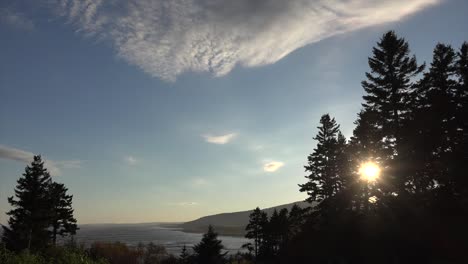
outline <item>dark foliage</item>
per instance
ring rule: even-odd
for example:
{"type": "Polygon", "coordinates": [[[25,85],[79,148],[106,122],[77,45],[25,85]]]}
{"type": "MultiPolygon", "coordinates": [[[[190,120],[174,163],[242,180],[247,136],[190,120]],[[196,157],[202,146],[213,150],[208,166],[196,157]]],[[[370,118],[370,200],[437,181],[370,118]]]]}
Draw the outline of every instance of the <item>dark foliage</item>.
{"type": "Polygon", "coordinates": [[[10,217],[8,221],[8,227],[3,226],[4,231],[2,239],[8,249],[15,251],[27,250],[34,252],[45,248],[51,244],[55,245],[57,236],[74,235],[77,229],[76,221],[73,216],[72,201],[72,196],[67,194],[67,188],[62,184],[53,182],[40,156],[34,156],[34,159],[30,166],[26,166],[24,175],[18,179],[15,191],[15,197],[9,197],[8,201],[14,208],[7,213],[10,217]]]}
{"type": "Polygon", "coordinates": [[[55,246],[56,243],[57,235],[62,236],[71,235],[75,235],[78,228],[76,222],[77,222],[73,215],[72,202],[73,196],[67,194],[68,189],[62,184],[56,183],[54,182],[50,184],[48,192],[49,192],[49,205],[51,208],[51,220],[50,218],[52,229],[52,241],[55,246]]]}
{"type": "Polygon", "coordinates": [[[263,212],[258,207],[249,215],[249,223],[246,227],[247,234],[245,236],[253,241],[253,252],[256,259],[259,254],[259,249],[263,247],[263,244],[265,240],[265,235],[264,237],[266,225],[268,222],[267,213],[263,212]]]}
{"type": "Polygon", "coordinates": [[[318,127],[319,131],[317,135],[314,139],[318,141],[317,146],[313,153],[308,156],[308,165],[304,167],[306,171],[310,173],[307,177],[308,182],[300,185],[300,191],[305,192],[309,195],[308,202],[319,202],[330,197],[339,192],[342,187],[345,183],[344,175],[340,172],[340,161],[345,141],[334,118],[331,118],[327,113],[321,117],[320,122],[321,126],[318,127]]]}
{"type": "Polygon", "coordinates": [[[252,250],[254,254],[246,259],[252,258],[259,262],[273,262],[279,258],[281,252],[286,251],[292,238],[298,234],[305,219],[305,210],[294,204],[290,212],[285,208],[279,211],[279,212],[275,209],[269,219],[266,213],[262,211],[257,207],[250,216],[250,220],[249,224],[246,228],[247,232],[246,237],[252,239],[254,243],[252,250]]]}
{"type": "Polygon", "coordinates": [[[468,173],[468,43],[464,43],[458,52],[448,45],[439,44],[435,47],[432,61],[427,71],[423,73],[425,66],[417,63],[415,56],[411,55],[408,43],[391,31],[384,34],[373,50],[369,62],[370,70],[362,84],[365,91],[363,107],[355,123],[356,127],[349,142],[341,135],[338,124],[327,114],[322,116],[316,137],[317,146],[308,158],[306,183],[300,185],[300,191],[308,193],[308,202],[315,202],[307,212],[299,213],[301,220],[296,222],[292,210],[286,222],[278,211],[271,216],[265,232],[265,256],[259,255],[257,260],[263,263],[464,263],[468,262],[465,252],[468,248],[468,173]],[[360,167],[368,161],[380,167],[380,175],[375,181],[361,177],[360,167]]]}
{"type": "Polygon", "coordinates": [[[194,253],[195,251],[194,258],[195,263],[204,264],[216,264],[225,263],[225,257],[226,253],[222,253],[223,248],[222,241],[217,238],[218,234],[214,230],[212,226],[210,225],[207,232],[203,236],[202,240],[198,244],[193,247],[194,253]]]}
{"type": "Polygon", "coordinates": [[[15,191],[15,197],[9,197],[8,201],[14,209],[11,210],[6,214],[10,217],[8,221],[8,227],[4,226],[4,233],[2,239],[8,249],[16,251],[27,249],[34,251],[41,249],[49,243],[50,239],[48,229],[50,222],[49,214],[50,210],[48,198],[48,187],[51,183],[51,178],[40,156],[35,156],[31,165],[25,168],[25,172],[22,177],[18,179],[15,191]]]}
{"type": "Polygon", "coordinates": [[[190,263],[191,259],[191,255],[188,252],[186,245],[183,246],[183,247],[180,255],[178,261],[179,264],[186,264],[190,263]]]}

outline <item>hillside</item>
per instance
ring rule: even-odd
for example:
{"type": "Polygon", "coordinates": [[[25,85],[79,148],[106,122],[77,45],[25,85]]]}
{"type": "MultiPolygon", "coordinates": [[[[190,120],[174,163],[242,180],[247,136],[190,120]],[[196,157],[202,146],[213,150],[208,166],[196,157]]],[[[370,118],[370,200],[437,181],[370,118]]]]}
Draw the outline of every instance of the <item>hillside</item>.
{"type": "MultiPolygon", "coordinates": [[[[224,213],[202,217],[198,219],[184,223],[179,226],[186,232],[190,232],[201,233],[206,231],[209,225],[214,226],[217,232],[222,235],[243,236],[245,232],[245,228],[249,221],[249,216],[253,210],[249,210],[245,211],[236,212],[228,213],[224,213]]],[[[310,205],[308,203],[300,201],[294,203],[286,204],[264,209],[264,211],[270,216],[275,209],[279,211],[284,208],[290,210],[293,205],[296,204],[302,208],[308,207],[310,205]]]]}

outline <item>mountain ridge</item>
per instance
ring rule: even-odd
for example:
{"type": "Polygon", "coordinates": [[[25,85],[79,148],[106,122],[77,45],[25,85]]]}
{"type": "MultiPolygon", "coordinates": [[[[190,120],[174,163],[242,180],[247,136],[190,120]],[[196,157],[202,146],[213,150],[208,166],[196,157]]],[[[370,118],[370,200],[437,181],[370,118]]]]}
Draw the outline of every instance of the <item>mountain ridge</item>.
{"type": "MultiPolygon", "coordinates": [[[[200,217],[200,218],[180,224],[178,227],[182,228],[183,232],[201,233],[206,232],[209,225],[212,225],[219,234],[222,235],[241,236],[245,235],[245,228],[249,221],[249,216],[253,210],[240,211],[236,212],[222,213],[200,217]]],[[[270,216],[275,209],[278,211],[284,208],[290,210],[295,203],[302,208],[308,207],[311,205],[309,203],[301,201],[297,201],[292,203],[280,205],[263,209],[262,210],[270,216]]]]}

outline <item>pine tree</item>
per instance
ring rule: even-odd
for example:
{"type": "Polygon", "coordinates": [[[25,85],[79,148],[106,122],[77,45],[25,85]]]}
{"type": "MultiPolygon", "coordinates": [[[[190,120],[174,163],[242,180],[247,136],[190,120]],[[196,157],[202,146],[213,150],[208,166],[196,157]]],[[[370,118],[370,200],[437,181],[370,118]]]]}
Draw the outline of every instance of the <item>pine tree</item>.
{"type": "Polygon", "coordinates": [[[382,132],[378,124],[378,115],[376,111],[370,110],[362,110],[358,115],[358,119],[354,123],[356,126],[353,132],[353,135],[350,141],[350,150],[354,163],[358,164],[364,162],[368,160],[372,160],[378,162],[382,162],[383,156],[387,156],[384,149],[382,142],[382,132]]]}
{"type": "MultiPolygon", "coordinates": [[[[364,186],[360,180],[359,167],[367,162],[372,162],[383,166],[385,157],[391,156],[389,150],[385,148],[382,139],[383,130],[382,131],[378,121],[379,117],[377,111],[367,109],[369,110],[362,110],[358,113],[358,117],[354,124],[356,125],[347,150],[346,156],[347,160],[347,178],[348,182],[347,189],[348,200],[352,208],[359,210],[365,209],[367,203],[366,199],[369,197],[375,186],[366,185],[364,186]]],[[[386,186],[378,187],[386,193],[386,186]]]]}
{"type": "Polygon", "coordinates": [[[288,242],[290,238],[289,235],[289,231],[290,225],[288,215],[288,210],[285,208],[283,208],[279,211],[278,216],[278,227],[277,225],[278,231],[278,251],[286,247],[288,242]]]}
{"type": "Polygon", "coordinates": [[[371,71],[366,73],[367,80],[362,81],[362,86],[366,93],[363,97],[364,101],[363,105],[364,109],[360,116],[359,124],[366,126],[355,129],[368,139],[361,139],[356,135],[355,140],[364,142],[371,147],[381,148],[377,150],[365,150],[370,154],[379,155],[380,165],[386,173],[382,173],[382,181],[375,189],[380,191],[384,196],[389,197],[394,194],[402,194],[407,191],[409,180],[408,164],[409,158],[405,155],[409,147],[403,142],[404,136],[404,129],[410,123],[414,102],[415,77],[424,70],[425,65],[418,65],[416,57],[410,55],[409,45],[404,38],[399,38],[392,30],[384,34],[373,50],[373,55],[368,61],[371,71]]]}
{"type": "Polygon", "coordinates": [[[457,52],[456,68],[456,72],[459,79],[460,91],[461,97],[465,97],[464,98],[468,97],[468,42],[464,42],[461,47],[458,53],[457,52]]]}
{"type": "Polygon", "coordinates": [[[318,141],[317,146],[314,150],[314,152],[308,156],[308,165],[305,166],[305,170],[311,174],[306,176],[308,182],[300,185],[300,192],[307,192],[308,195],[307,202],[320,202],[337,193],[340,189],[343,181],[338,169],[340,168],[338,160],[338,154],[342,151],[339,147],[338,143],[339,127],[334,118],[331,118],[327,113],[321,117],[320,122],[321,126],[318,127],[319,131],[317,135],[314,139],[318,141]]]}
{"type": "Polygon", "coordinates": [[[73,196],[67,194],[68,189],[62,184],[52,182],[48,189],[49,200],[49,204],[52,209],[51,215],[52,237],[52,241],[55,246],[56,243],[57,235],[62,236],[71,235],[75,235],[78,228],[76,222],[77,222],[73,215],[72,202],[73,196]]]}
{"type": "Polygon", "coordinates": [[[214,232],[213,226],[209,225],[207,233],[204,234],[202,239],[200,243],[199,243],[193,247],[195,253],[195,257],[196,263],[203,264],[217,264],[225,262],[225,257],[226,253],[221,253],[224,247],[221,240],[217,239],[218,234],[214,232]]]}
{"type": "Polygon", "coordinates": [[[280,223],[279,214],[275,208],[267,223],[265,230],[264,242],[262,246],[261,253],[262,259],[270,260],[276,257],[278,251],[280,239],[280,223]]]}
{"type": "Polygon", "coordinates": [[[294,204],[291,209],[289,213],[288,219],[289,225],[289,237],[291,238],[293,237],[300,232],[305,219],[304,210],[301,208],[296,204],[294,204]]]}
{"type": "Polygon", "coordinates": [[[343,134],[339,130],[337,134],[336,144],[334,148],[335,159],[336,159],[334,166],[335,179],[334,184],[335,182],[335,187],[336,192],[346,189],[352,180],[350,177],[350,166],[349,162],[350,160],[348,148],[349,148],[347,140],[343,134]]]}
{"type": "Polygon", "coordinates": [[[367,80],[363,81],[362,85],[367,94],[363,96],[365,103],[363,103],[364,110],[374,112],[379,116],[375,120],[377,126],[383,131],[381,139],[386,147],[391,150],[393,155],[398,154],[398,142],[401,136],[400,131],[404,125],[410,111],[412,99],[411,92],[414,87],[413,78],[424,70],[424,65],[418,65],[415,55],[411,57],[408,43],[403,38],[399,38],[393,31],[389,31],[382,36],[376,47],[373,48],[373,57],[369,58],[369,66],[372,71],[366,73],[367,80]]]}
{"type": "Polygon", "coordinates": [[[247,232],[245,236],[246,238],[251,239],[253,240],[254,244],[253,246],[255,259],[256,258],[258,258],[259,253],[259,249],[262,245],[264,234],[264,230],[268,221],[267,218],[266,213],[261,211],[259,207],[257,207],[249,216],[249,223],[246,227],[247,232]]]}
{"type": "Polygon", "coordinates": [[[408,138],[407,145],[411,145],[413,141],[420,143],[415,147],[416,151],[413,156],[412,160],[422,159],[418,166],[425,169],[413,172],[413,181],[416,192],[422,192],[433,187],[433,182],[437,182],[438,188],[446,188],[449,193],[453,191],[452,181],[450,178],[450,169],[453,165],[453,145],[458,130],[456,122],[457,102],[456,103],[457,83],[454,78],[456,72],[455,61],[456,55],[454,50],[450,46],[438,43],[433,51],[433,59],[428,72],[426,73],[417,90],[417,95],[418,109],[415,110],[414,120],[416,127],[412,128],[413,135],[408,138]]]}
{"type": "Polygon", "coordinates": [[[456,121],[458,130],[456,142],[456,146],[454,150],[454,156],[456,156],[456,169],[454,170],[455,176],[455,182],[456,193],[464,197],[468,197],[468,177],[465,176],[468,169],[468,91],[468,42],[464,42],[457,54],[456,63],[456,75],[458,79],[458,86],[456,99],[457,105],[457,110],[456,121]]]}
{"type": "Polygon", "coordinates": [[[180,254],[178,263],[183,264],[188,264],[190,260],[190,254],[189,254],[185,244],[184,245],[182,249],[181,254],[180,254]]]}
{"type": "Polygon", "coordinates": [[[31,164],[25,168],[25,172],[21,178],[17,180],[17,185],[15,189],[16,200],[14,197],[9,197],[8,202],[15,208],[6,213],[10,217],[8,221],[8,227],[3,226],[4,232],[2,239],[8,248],[15,251],[19,251],[25,249],[35,251],[44,247],[49,243],[49,233],[48,228],[50,223],[49,219],[50,209],[48,198],[48,187],[51,181],[50,176],[40,156],[35,156],[31,164]]]}

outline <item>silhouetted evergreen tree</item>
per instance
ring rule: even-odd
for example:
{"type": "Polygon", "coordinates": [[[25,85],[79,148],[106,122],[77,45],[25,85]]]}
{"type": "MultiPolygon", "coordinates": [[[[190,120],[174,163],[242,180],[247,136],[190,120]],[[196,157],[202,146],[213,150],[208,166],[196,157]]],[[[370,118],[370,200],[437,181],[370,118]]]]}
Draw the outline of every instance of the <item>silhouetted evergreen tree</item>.
{"type": "Polygon", "coordinates": [[[363,181],[360,181],[359,168],[361,165],[367,162],[372,162],[379,164],[383,167],[388,156],[390,156],[388,149],[385,148],[382,139],[384,134],[379,123],[379,112],[370,109],[360,111],[357,120],[353,123],[356,125],[348,147],[348,179],[350,183],[347,190],[354,208],[358,210],[364,209],[366,202],[371,193],[373,193],[376,186],[370,185],[363,185],[363,181]]]}
{"type": "Polygon", "coordinates": [[[288,219],[289,225],[289,237],[291,238],[293,237],[300,232],[300,231],[305,219],[305,214],[303,209],[301,208],[296,204],[294,204],[291,209],[289,213],[288,219]]]}
{"type": "Polygon", "coordinates": [[[202,239],[200,243],[199,243],[193,247],[195,254],[194,258],[195,258],[196,263],[203,264],[217,264],[225,262],[225,257],[226,253],[222,253],[223,246],[221,240],[217,239],[218,234],[214,232],[213,226],[209,225],[207,233],[204,234],[202,239]]]}
{"type": "Polygon", "coordinates": [[[417,107],[414,118],[415,127],[411,127],[413,134],[409,139],[407,143],[416,142],[420,143],[415,146],[416,151],[413,160],[420,161],[420,165],[412,163],[421,169],[413,171],[413,179],[416,193],[424,192],[427,189],[432,189],[436,183],[437,187],[445,189],[451,193],[453,189],[453,180],[450,179],[453,156],[453,151],[454,137],[457,133],[456,117],[457,105],[456,101],[457,83],[454,78],[456,70],[455,63],[455,52],[450,46],[438,43],[434,50],[433,59],[428,72],[426,73],[417,90],[417,107]]]}
{"type": "Polygon", "coordinates": [[[55,246],[56,243],[57,235],[62,236],[71,235],[75,235],[78,228],[76,222],[77,222],[73,215],[72,202],[73,196],[67,194],[68,189],[62,184],[52,182],[48,187],[49,205],[51,208],[51,214],[50,214],[52,230],[52,241],[55,246]]]}
{"type": "MultiPolygon", "coordinates": [[[[458,86],[456,99],[457,105],[457,109],[456,120],[458,131],[456,142],[456,146],[454,150],[454,154],[457,158],[455,173],[455,184],[456,193],[463,197],[468,197],[468,177],[465,176],[468,169],[468,91],[468,42],[464,42],[461,47],[457,55],[455,69],[456,67],[456,74],[458,81],[458,86]]],[[[468,201],[465,204],[466,209],[468,209],[468,201]]]]}
{"type": "Polygon", "coordinates": [[[433,256],[443,259],[456,258],[461,255],[460,244],[467,244],[468,230],[463,223],[467,221],[466,198],[466,194],[463,190],[466,185],[467,155],[467,148],[463,147],[463,128],[466,118],[462,113],[463,103],[463,96],[459,66],[459,58],[454,50],[448,45],[438,43],[434,49],[432,62],[428,71],[420,82],[417,92],[416,105],[412,122],[407,128],[410,132],[405,145],[412,146],[408,156],[412,166],[411,174],[414,188],[412,190],[413,196],[406,200],[399,198],[400,203],[404,203],[399,207],[401,222],[406,222],[406,232],[399,231],[401,241],[411,241],[419,254],[429,251],[434,252],[433,256]],[[440,243],[440,236],[444,237],[444,249],[435,251],[435,245],[440,243]]]}
{"type": "Polygon", "coordinates": [[[249,223],[246,227],[246,233],[245,237],[253,240],[254,244],[253,245],[253,249],[255,258],[258,258],[259,250],[262,245],[264,237],[264,233],[266,226],[268,222],[267,216],[265,212],[261,211],[258,206],[249,216],[249,223]]]}
{"type": "Polygon", "coordinates": [[[362,85],[365,91],[363,109],[359,112],[355,130],[349,144],[339,133],[325,144],[317,137],[319,145],[308,158],[309,183],[301,185],[301,191],[308,191],[310,201],[321,202],[307,217],[298,234],[293,237],[286,253],[281,254],[281,259],[286,263],[310,263],[312,259],[317,263],[464,263],[467,259],[464,253],[468,244],[468,229],[465,224],[468,219],[468,142],[468,91],[467,87],[468,73],[468,45],[466,41],[457,54],[449,45],[439,44],[435,47],[433,59],[427,72],[422,74],[423,66],[418,65],[414,56],[410,56],[408,43],[391,31],[383,35],[369,60],[370,71],[362,85]],[[378,164],[382,170],[379,178],[371,183],[361,180],[358,171],[361,164],[370,160],[378,164]],[[328,175],[340,179],[335,192],[326,192],[324,177],[328,175]],[[375,196],[372,203],[367,198],[375,196]],[[421,73],[423,78],[417,81],[421,73]]]}
{"type": "Polygon", "coordinates": [[[379,118],[375,120],[384,132],[382,140],[388,149],[392,149],[395,155],[398,151],[396,146],[400,138],[399,132],[411,108],[411,92],[414,87],[414,82],[413,78],[423,71],[425,65],[418,65],[415,56],[410,56],[409,44],[404,39],[397,36],[394,31],[389,31],[382,36],[376,47],[373,48],[373,56],[369,58],[369,66],[372,71],[366,73],[367,80],[363,81],[362,85],[367,94],[363,96],[365,102],[363,105],[365,111],[374,111],[378,114],[379,118]]]}
{"type": "MultiPolygon", "coordinates": [[[[414,78],[423,71],[425,65],[418,65],[417,61],[415,56],[411,56],[409,46],[405,39],[397,36],[394,31],[389,31],[382,36],[376,47],[373,48],[373,56],[368,60],[371,71],[366,73],[367,80],[362,82],[362,86],[366,93],[363,97],[365,102],[363,103],[364,111],[372,114],[368,115],[361,114],[359,122],[373,130],[368,132],[375,134],[369,137],[378,136],[382,149],[377,151],[380,155],[382,161],[381,166],[391,168],[382,175],[387,185],[378,187],[386,194],[390,194],[394,193],[401,194],[406,190],[408,182],[408,175],[404,170],[409,165],[402,162],[406,159],[402,155],[405,150],[405,145],[401,143],[403,135],[402,131],[410,118],[414,100],[412,91],[415,89],[415,82],[414,78]],[[370,120],[362,120],[363,116],[373,118],[370,120]],[[399,163],[395,166],[391,163],[399,163]]],[[[355,128],[359,131],[360,128],[355,128]]]]}
{"type": "Polygon", "coordinates": [[[337,193],[343,185],[343,175],[340,175],[339,168],[340,168],[338,158],[341,152],[339,148],[344,142],[338,142],[338,135],[340,134],[339,127],[334,118],[331,118],[327,113],[321,117],[320,122],[319,131],[317,135],[314,139],[318,141],[317,146],[314,150],[314,152],[308,156],[308,165],[305,166],[305,171],[311,173],[306,176],[308,182],[304,184],[300,184],[300,191],[307,193],[309,197],[307,199],[308,202],[320,202],[329,197],[337,193]]]}
{"type": "Polygon", "coordinates": [[[278,240],[278,246],[277,251],[279,252],[280,251],[287,246],[288,243],[290,238],[289,233],[290,225],[288,216],[289,214],[288,209],[284,208],[279,211],[278,216],[277,224],[278,240]]]}
{"type": "Polygon", "coordinates": [[[263,240],[261,245],[259,249],[259,259],[266,262],[272,261],[277,255],[279,246],[279,215],[277,210],[275,209],[269,219],[265,222],[265,226],[263,230],[263,240]]]}
{"type": "Polygon", "coordinates": [[[27,249],[33,251],[43,248],[49,243],[49,233],[48,229],[50,222],[49,216],[50,212],[48,190],[51,180],[50,176],[40,156],[35,156],[31,164],[25,168],[25,172],[22,177],[18,179],[15,191],[15,197],[9,197],[8,202],[15,208],[6,213],[10,217],[8,221],[8,227],[3,226],[4,231],[2,239],[8,249],[16,251],[27,249]]]}
{"type": "Polygon", "coordinates": [[[381,130],[378,124],[378,114],[376,111],[368,110],[362,110],[358,115],[357,119],[354,123],[356,126],[353,132],[353,135],[350,142],[351,148],[350,152],[356,164],[369,160],[373,160],[379,162],[383,155],[384,154],[382,141],[381,130]]]}
{"type": "Polygon", "coordinates": [[[188,253],[185,243],[182,249],[181,253],[179,257],[178,263],[183,264],[189,264],[190,262],[190,256],[192,256],[188,253]]]}

